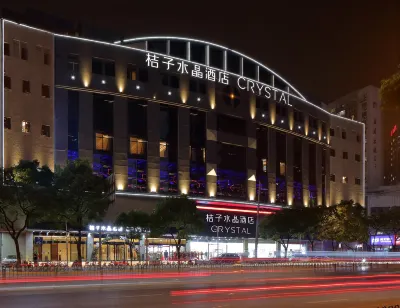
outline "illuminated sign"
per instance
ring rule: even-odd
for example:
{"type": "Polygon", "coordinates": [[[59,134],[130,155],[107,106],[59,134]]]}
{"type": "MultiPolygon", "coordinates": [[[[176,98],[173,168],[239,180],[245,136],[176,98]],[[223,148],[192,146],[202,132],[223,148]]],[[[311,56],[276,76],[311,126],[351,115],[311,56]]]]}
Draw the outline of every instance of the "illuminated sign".
{"type": "Polygon", "coordinates": [[[371,245],[377,245],[388,246],[392,246],[394,242],[394,236],[392,235],[375,235],[377,236],[372,236],[370,237],[370,241],[371,245]]]}
{"type": "Polygon", "coordinates": [[[390,134],[390,136],[392,136],[396,133],[397,129],[397,125],[394,125],[394,126],[391,131],[390,134]]]}
{"type": "Polygon", "coordinates": [[[142,233],[146,233],[150,231],[146,229],[138,227],[129,228],[125,228],[120,226],[102,225],[89,225],[88,227],[89,231],[106,232],[127,232],[142,233]]]}
{"type": "Polygon", "coordinates": [[[201,79],[226,85],[230,85],[230,78],[232,77],[236,78],[236,83],[238,88],[251,92],[256,95],[262,97],[275,100],[277,102],[292,106],[289,102],[289,95],[284,91],[263,83],[252,80],[242,76],[237,77],[237,76],[230,74],[226,71],[220,70],[206,66],[180,60],[167,56],[162,56],[151,53],[146,53],[146,63],[148,67],[157,68],[163,67],[168,71],[173,71],[173,72],[191,76],[191,77],[201,79]]]}

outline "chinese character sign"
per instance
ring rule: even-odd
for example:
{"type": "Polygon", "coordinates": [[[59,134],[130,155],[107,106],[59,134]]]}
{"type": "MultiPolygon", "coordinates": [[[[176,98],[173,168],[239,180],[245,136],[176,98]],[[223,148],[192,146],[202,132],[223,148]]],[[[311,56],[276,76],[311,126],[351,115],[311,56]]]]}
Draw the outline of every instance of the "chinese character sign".
{"type": "Polygon", "coordinates": [[[241,213],[217,211],[202,211],[202,217],[204,217],[205,229],[201,234],[207,236],[220,237],[235,237],[254,238],[256,231],[256,216],[241,213]]]}

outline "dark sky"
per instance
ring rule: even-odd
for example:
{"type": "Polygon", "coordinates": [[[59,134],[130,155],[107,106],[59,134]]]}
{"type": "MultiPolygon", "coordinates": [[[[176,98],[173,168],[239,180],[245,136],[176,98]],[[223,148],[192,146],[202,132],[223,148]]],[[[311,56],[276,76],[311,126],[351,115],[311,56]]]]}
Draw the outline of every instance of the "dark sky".
{"type": "Polygon", "coordinates": [[[220,0],[140,1],[101,1],[25,1],[11,0],[9,5],[4,1],[1,5],[11,8],[24,9],[35,3],[36,8],[73,21],[80,20],[92,26],[109,29],[127,38],[146,35],[180,35],[208,40],[242,52],[260,61],[280,74],[289,81],[310,100],[317,102],[328,102],[351,91],[370,84],[379,85],[380,80],[392,74],[400,63],[400,0],[352,0],[286,1],[282,0],[270,1],[225,1],[220,0]]]}

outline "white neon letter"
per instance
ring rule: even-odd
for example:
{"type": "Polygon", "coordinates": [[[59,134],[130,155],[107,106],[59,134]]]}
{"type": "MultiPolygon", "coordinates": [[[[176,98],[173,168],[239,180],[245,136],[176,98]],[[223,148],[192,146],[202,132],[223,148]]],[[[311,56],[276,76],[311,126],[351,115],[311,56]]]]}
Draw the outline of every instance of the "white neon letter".
{"type": "Polygon", "coordinates": [[[246,89],[246,86],[243,87],[241,86],[239,81],[242,79],[245,81],[247,80],[243,77],[239,77],[237,80],[238,87],[243,90],[246,89]]]}
{"type": "Polygon", "coordinates": [[[247,80],[247,89],[249,92],[249,85],[251,82],[252,86],[250,88],[253,94],[254,92],[254,82],[250,80],[247,80]]]}
{"type": "Polygon", "coordinates": [[[271,93],[269,91],[272,89],[270,87],[266,86],[265,87],[265,93],[266,91],[265,97],[269,99],[270,97],[271,99],[271,93]]]}
{"type": "Polygon", "coordinates": [[[264,86],[263,84],[257,83],[256,82],[257,89],[258,87],[259,94],[257,95],[261,96],[261,92],[264,86]],[[261,88],[260,86],[261,84],[261,88]]]}
{"type": "Polygon", "coordinates": [[[287,104],[286,100],[285,93],[282,92],[280,97],[279,102],[283,101],[286,105],[287,104]]]}

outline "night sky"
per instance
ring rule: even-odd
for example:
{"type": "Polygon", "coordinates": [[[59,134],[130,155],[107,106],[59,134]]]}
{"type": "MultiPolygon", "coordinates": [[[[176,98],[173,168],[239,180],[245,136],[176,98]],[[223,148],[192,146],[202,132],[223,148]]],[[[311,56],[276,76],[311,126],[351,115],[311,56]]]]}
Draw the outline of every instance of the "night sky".
{"type": "Polygon", "coordinates": [[[109,29],[117,34],[116,39],[150,35],[178,35],[208,40],[232,48],[255,58],[280,74],[295,86],[312,102],[329,102],[353,90],[372,84],[379,86],[380,80],[395,72],[400,62],[400,0],[294,1],[223,1],[219,0],[187,1],[100,1],[12,1],[4,2],[0,6],[22,10],[35,4],[35,8],[72,21],[80,20],[84,23],[102,29],[109,29]]]}

